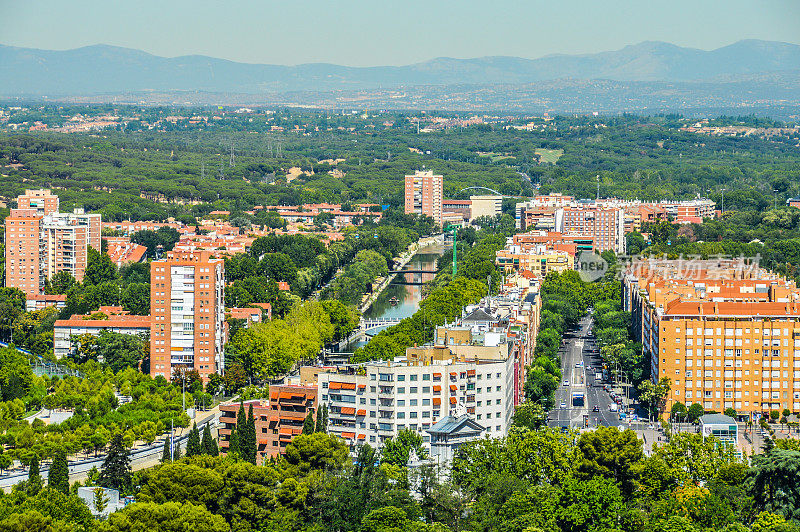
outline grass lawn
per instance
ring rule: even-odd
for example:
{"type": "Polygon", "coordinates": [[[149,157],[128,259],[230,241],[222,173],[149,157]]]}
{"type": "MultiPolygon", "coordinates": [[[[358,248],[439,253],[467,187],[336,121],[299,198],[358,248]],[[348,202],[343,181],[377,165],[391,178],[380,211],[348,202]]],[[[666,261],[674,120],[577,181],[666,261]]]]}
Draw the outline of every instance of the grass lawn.
{"type": "Polygon", "coordinates": [[[540,156],[541,162],[556,164],[558,160],[563,154],[563,150],[554,150],[548,149],[540,148],[535,150],[535,153],[540,156]]]}

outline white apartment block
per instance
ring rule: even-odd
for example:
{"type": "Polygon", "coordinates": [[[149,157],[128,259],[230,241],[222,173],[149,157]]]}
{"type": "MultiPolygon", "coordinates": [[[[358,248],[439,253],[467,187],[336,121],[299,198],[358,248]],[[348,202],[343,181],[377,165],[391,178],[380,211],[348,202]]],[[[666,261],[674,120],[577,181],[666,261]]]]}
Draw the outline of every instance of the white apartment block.
{"type": "Polygon", "coordinates": [[[318,377],[318,391],[321,403],[329,405],[329,432],[338,435],[352,445],[364,443],[380,447],[386,439],[396,436],[400,430],[409,429],[420,433],[426,448],[430,448],[430,437],[425,431],[443,417],[467,414],[486,429],[485,435],[497,437],[506,436],[514,411],[514,359],[486,361],[463,361],[455,358],[418,365],[405,362],[375,362],[358,366],[365,374],[358,374],[355,366],[352,373],[320,373],[318,377]]]}

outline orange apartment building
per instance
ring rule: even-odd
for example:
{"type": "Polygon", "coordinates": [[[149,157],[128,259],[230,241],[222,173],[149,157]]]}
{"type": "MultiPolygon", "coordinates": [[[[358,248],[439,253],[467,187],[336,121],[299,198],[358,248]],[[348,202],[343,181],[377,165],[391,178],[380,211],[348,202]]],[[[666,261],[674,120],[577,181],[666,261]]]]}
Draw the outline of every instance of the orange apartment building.
{"type": "Polygon", "coordinates": [[[434,174],[430,169],[423,171],[417,171],[412,175],[405,175],[405,214],[429,215],[441,227],[443,220],[443,176],[434,174]]]}
{"type": "Polygon", "coordinates": [[[223,346],[225,342],[224,313],[224,263],[222,259],[213,258],[210,252],[174,252],[167,253],[167,258],[151,262],[151,317],[150,328],[151,376],[161,376],[170,379],[175,370],[196,369],[205,382],[212,373],[222,374],[224,370],[223,346]]]}
{"type": "Polygon", "coordinates": [[[6,240],[5,257],[6,273],[6,286],[19,288],[28,295],[39,295],[45,282],[58,272],[67,271],[78,281],[82,281],[86,265],[89,245],[99,250],[101,243],[101,218],[99,214],[85,214],[82,209],[77,209],[72,213],[58,213],[58,197],[51,194],[49,190],[30,190],[16,200],[22,208],[12,209],[10,214],[5,220],[6,240]]]}
{"type": "MultiPolygon", "coordinates": [[[[244,402],[245,413],[252,404],[256,429],[258,458],[263,459],[278,456],[285,453],[286,447],[296,435],[301,434],[304,421],[310,410],[315,420],[318,405],[317,386],[280,385],[282,386],[271,386],[269,399],[244,402]]],[[[221,405],[221,411],[219,435],[220,449],[227,453],[232,432],[236,427],[236,418],[240,404],[221,405]]]]}
{"type": "Polygon", "coordinates": [[[40,189],[38,190],[26,190],[25,193],[17,198],[17,208],[22,209],[34,209],[38,215],[43,216],[59,212],[59,200],[58,196],[52,194],[50,190],[46,189],[40,189]]]}
{"type": "Polygon", "coordinates": [[[41,232],[43,216],[39,215],[32,209],[12,209],[9,215],[5,219],[5,257],[6,287],[15,287],[30,295],[39,294],[44,283],[46,273],[42,267],[41,232]]]}
{"type": "Polygon", "coordinates": [[[642,343],[645,357],[649,359],[653,378],[669,377],[672,384],[666,407],[667,413],[676,401],[686,404],[699,403],[706,409],[720,412],[729,407],[740,413],[754,416],[767,415],[770,410],[800,410],[800,293],[795,284],[765,270],[743,264],[739,261],[697,261],[699,268],[688,270],[677,261],[660,261],[640,268],[635,274],[628,274],[624,281],[623,304],[634,315],[634,327],[642,343]]]}

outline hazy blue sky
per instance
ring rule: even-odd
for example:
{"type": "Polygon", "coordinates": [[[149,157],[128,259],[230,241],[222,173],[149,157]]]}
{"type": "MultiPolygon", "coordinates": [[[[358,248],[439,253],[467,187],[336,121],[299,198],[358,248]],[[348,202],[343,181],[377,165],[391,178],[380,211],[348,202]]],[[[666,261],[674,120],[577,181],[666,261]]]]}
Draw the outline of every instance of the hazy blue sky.
{"type": "Polygon", "coordinates": [[[162,56],[201,54],[248,62],[287,64],[327,62],[356,66],[408,64],[440,56],[467,57],[510,55],[532,58],[554,53],[585,53],[616,49],[646,40],[659,40],[708,50],[748,38],[800,43],[800,0],[716,1],[692,0],[545,0],[368,0],[287,0],[279,2],[270,0],[0,0],[0,43],[26,47],[65,49],[100,43],[136,48],[162,56]]]}

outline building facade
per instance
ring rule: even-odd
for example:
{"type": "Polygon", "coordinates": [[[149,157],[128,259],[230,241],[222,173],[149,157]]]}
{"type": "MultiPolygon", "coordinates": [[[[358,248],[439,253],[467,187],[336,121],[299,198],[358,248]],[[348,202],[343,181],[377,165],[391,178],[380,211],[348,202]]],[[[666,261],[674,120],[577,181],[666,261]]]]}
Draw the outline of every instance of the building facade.
{"type": "Polygon", "coordinates": [[[169,380],[175,371],[196,369],[205,381],[211,373],[224,373],[223,346],[225,342],[224,313],[224,260],[211,257],[211,252],[169,252],[166,259],[151,262],[151,324],[150,328],[151,358],[151,377],[161,375],[169,380]]]}
{"type": "Polygon", "coordinates": [[[442,226],[443,200],[443,176],[434,174],[431,170],[416,171],[413,175],[405,175],[405,214],[429,215],[438,225],[442,226]]]}
{"type": "Polygon", "coordinates": [[[72,337],[88,334],[97,337],[101,331],[107,331],[136,336],[144,338],[150,333],[150,316],[130,316],[119,307],[100,307],[99,312],[106,314],[107,319],[92,319],[90,315],[76,315],[64,320],[57,320],[54,325],[54,356],[59,359],[69,355],[72,348],[72,337]]]}
{"type": "MultiPolygon", "coordinates": [[[[257,453],[260,460],[285,454],[286,447],[294,437],[302,433],[303,424],[310,411],[315,421],[318,406],[316,386],[279,385],[270,387],[270,395],[268,400],[264,399],[244,402],[245,413],[252,404],[256,428],[257,453]]],[[[234,403],[220,406],[221,413],[219,435],[220,451],[228,452],[231,436],[236,427],[239,404],[234,403]]]]}
{"type": "Polygon", "coordinates": [[[43,253],[41,235],[43,216],[39,215],[32,209],[12,209],[9,215],[5,219],[5,258],[6,286],[17,288],[29,295],[35,295],[39,294],[46,278],[46,273],[42,264],[43,253]]]}
{"type": "Polygon", "coordinates": [[[635,264],[626,275],[623,284],[623,308],[632,312],[635,334],[642,343],[645,359],[649,360],[653,379],[669,378],[672,384],[665,411],[678,401],[687,404],[700,403],[706,410],[721,411],[728,408],[756,417],[777,409],[800,410],[800,294],[794,283],[775,274],[739,260],[698,260],[689,266],[683,261],[651,261],[635,264]]]}
{"type": "Polygon", "coordinates": [[[498,215],[502,214],[502,196],[492,195],[476,195],[470,197],[471,207],[471,211],[470,222],[484,216],[492,218],[498,215]]]}
{"type": "Polygon", "coordinates": [[[543,279],[550,272],[562,272],[573,269],[575,252],[571,256],[568,251],[549,248],[542,244],[530,244],[516,245],[512,244],[503,249],[496,252],[496,264],[508,273],[513,271],[522,272],[529,272],[538,278],[543,279]]]}
{"type": "Polygon", "coordinates": [[[422,433],[424,446],[429,448],[430,436],[424,432],[445,416],[468,414],[486,427],[488,434],[499,437],[506,434],[514,411],[514,359],[487,361],[469,361],[450,354],[448,348],[440,348],[438,353],[417,363],[411,361],[364,364],[364,374],[359,374],[354,367],[343,373],[319,373],[318,378],[320,402],[329,405],[329,419],[328,432],[339,436],[352,446],[362,443],[380,446],[388,439],[395,437],[400,430],[407,429],[422,433]]]}
{"type": "Polygon", "coordinates": [[[17,202],[25,208],[12,209],[5,221],[6,239],[5,256],[6,274],[6,286],[19,288],[28,295],[39,295],[48,279],[60,272],[67,271],[78,281],[82,281],[88,259],[88,246],[101,250],[101,218],[99,214],[85,214],[82,209],[75,209],[73,213],[58,213],[58,196],[54,196],[47,190],[35,190],[17,198],[17,202]]]}
{"type": "Polygon", "coordinates": [[[37,215],[44,216],[59,212],[59,198],[47,189],[40,189],[38,190],[26,190],[25,193],[17,198],[17,208],[22,209],[31,209],[35,210],[37,215]]]}

